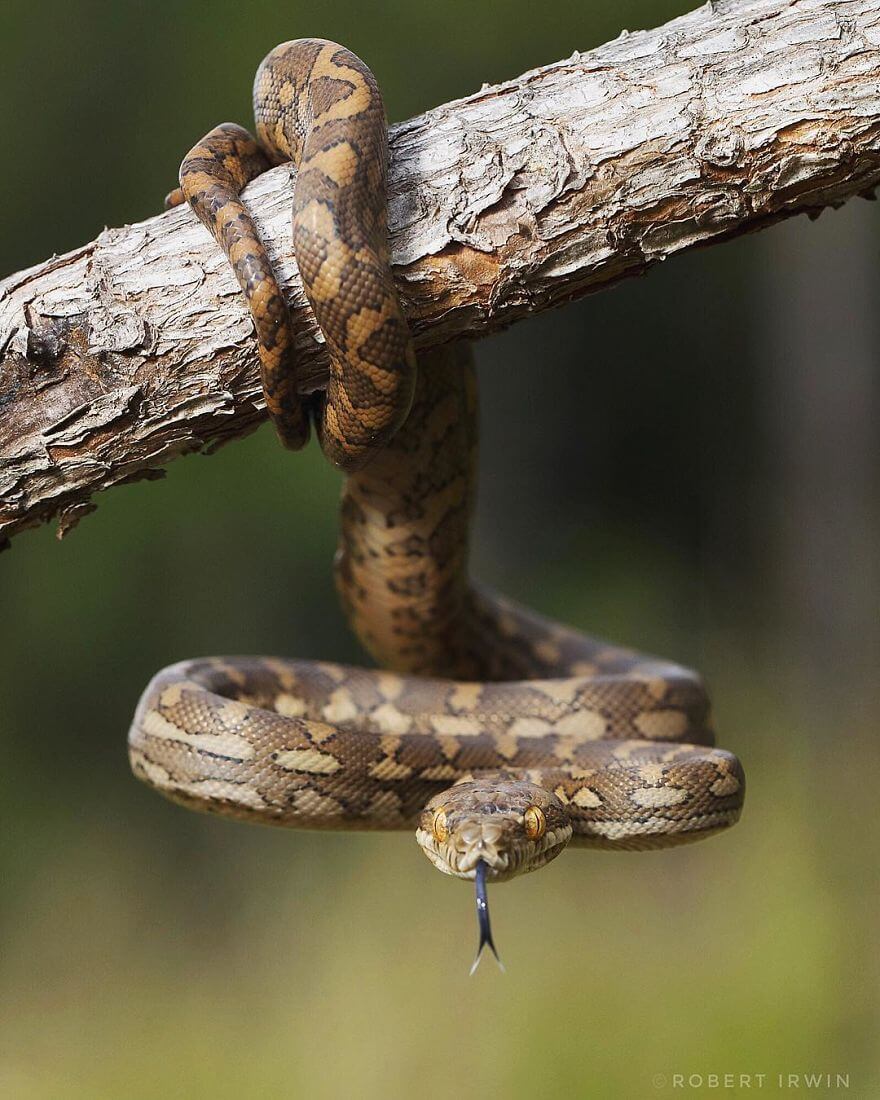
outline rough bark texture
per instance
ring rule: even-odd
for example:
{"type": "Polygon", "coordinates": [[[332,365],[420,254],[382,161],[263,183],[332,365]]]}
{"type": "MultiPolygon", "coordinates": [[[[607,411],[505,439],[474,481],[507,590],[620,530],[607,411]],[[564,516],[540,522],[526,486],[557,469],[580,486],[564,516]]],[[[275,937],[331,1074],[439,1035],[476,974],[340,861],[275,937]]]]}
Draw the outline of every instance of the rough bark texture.
{"type": "MultiPolygon", "coordinates": [[[[880,179],[880,0],[717,0],[654,31],[623,35],[613,42],[444,106],[393,128],[390,209],[393,254],[401,291],[421,346],[479,335],[617,281],[677,252],[871,192],[880,179]]],[[[178,455],[218,445],[255,428],[263,418],[252,325],[225,259],[186,208],[103,234],[93,243],[0,282],[0,539],[58,515],[62,534],[92,508],[91,495],[116,483],[161,475],[160,467],[178,455]]],[[[281,166],[253,183],[245,193],[292,303],[305,391],[322,385],[326,364],[290,251],[289,169],[281,166]]]]}

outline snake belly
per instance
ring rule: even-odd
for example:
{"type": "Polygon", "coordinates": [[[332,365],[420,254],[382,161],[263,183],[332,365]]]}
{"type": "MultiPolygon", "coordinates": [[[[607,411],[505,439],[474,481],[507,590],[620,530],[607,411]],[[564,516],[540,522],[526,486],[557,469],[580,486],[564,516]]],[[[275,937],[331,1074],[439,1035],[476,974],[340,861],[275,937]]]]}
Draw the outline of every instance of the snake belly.
{"type": "Polygon", "coordinates": [[[421,353],[418,370],[390,271],[384,215],[385,121],[375,82],[362,62],[334,43],[306,40],[277,47],[261,65],[254,90],[258,140],[230,124],[211,132],[182,163],[180,199],[184,194],[228,255],[254,315],[269,412],[287,443],[301,445],[308,425],[287,360],[292,342],[284,299],[239,193],[260,167],[290,156],[298,162],[293,241],[305,288],[326,338],[333,370],[318,435],[332,459],[350,471],[344,483],[335,578],[350,624],[381,670],[273,657],[207,658],[183,662],[157,673],[141,697],[128,737],[134,773],[168,798],[195,809],[266,824],[319,829],[408,829],[417,826],[428,802],[459,784],[485,779],[495,789],[522,780],[551,792],[568,811],[574,844],[626,849],[663,847],[711,835],[737,821],[744,798],[744,774],[736,756],[715,747],[707,693],[697,674],[676,664],[604,642],[537,615],[472,582],[468,570],[469,530],[474,501],[477,435],[476,377],[467,344],[421,353]],[[381,211],[372,199],[381,183],[381,211]]]}

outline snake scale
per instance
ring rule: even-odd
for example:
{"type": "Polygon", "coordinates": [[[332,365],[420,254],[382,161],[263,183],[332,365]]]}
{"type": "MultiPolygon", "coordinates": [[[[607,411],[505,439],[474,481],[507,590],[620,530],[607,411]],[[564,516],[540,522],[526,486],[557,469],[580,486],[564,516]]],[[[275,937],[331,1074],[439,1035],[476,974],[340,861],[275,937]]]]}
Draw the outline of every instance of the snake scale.
{"type": "Polygon", "coordinates": [[[477,394],[470,349],[461,343],[416,355],[391,273],[386,223],[387,128],[381,96],[371,72],[354,54],[333,42],[302,40],[279,45],[259,65],[254,91],[257,138],[232,123],[216,127],[184,159],[171,206],[187,200],[228,256],[254,319],[268,411],[284,444],[302,447],[314,418],[323,450],[345,472],[335,579],[349,622],[380,670],[281,658],[210,658],[185,661],[158,673],[139,702],[128,740],[134,773],[167,797],[192,808],[261,823],[316,829],[416,829],[417,840],[432,863],[447,874],[477,880],[482,942],[491,943],[484,884],[543,866],[571,844],[616,849],[659,848],[711,835],[738,820],[745,782],[737,757],[714,746],[709,701],[698,674],[670,662],[615,646],[543,618],[471,582],[467,549],[475,486],[477,394]],[[304,288],[326,342],[332,372],[324,399],[298,397],[288,308],[240,193],[250,178],[287,159],[294,163],[293,241],[304,288]]]}

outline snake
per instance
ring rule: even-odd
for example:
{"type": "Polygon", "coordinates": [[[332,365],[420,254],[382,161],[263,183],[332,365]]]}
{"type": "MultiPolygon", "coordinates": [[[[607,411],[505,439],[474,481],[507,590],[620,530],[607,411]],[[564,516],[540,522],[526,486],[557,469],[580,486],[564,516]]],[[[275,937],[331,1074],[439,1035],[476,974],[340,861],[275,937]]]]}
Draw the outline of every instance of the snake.
{"type": "Polygon", "coordinates": [[[543,867],[569,846],[617,850],[659,849],[707,837],[730,827],[740,816],[746,787],[737,757],[715,746],[710,701],[699,674],[674,662],[597,638],[524,608],[471,578],[468,563],[478,452],[477,382],[471,346],[462,340],[416,353],[391,268],[386,212],[387,126],[378,83],[361,59],[337,43],[307,38],[276,46],[260,65],[254,85],[255,136],[229,122],[212,130],[184,158],[169,207],[187,202],[226,253],[254,320],[267,410],[285,446],[302,447],[313,420],[322,449],[344,471],[335,580],[349,624],[377,668],[275,656],[186,659],[157,673],[140,697],[128,736],[133,773],[167,798],[190,808],[255,823],[313,829],[413,830],[421,850],[441,873],[475,881],[481,943],[494,951],[485,887],[543,867]],[[241,192],[255,175],[284,160],[293,164],[293,246],[304,289],[327,346],[331,377],[324,395],[298,396],[289,310],[241,192]]]}

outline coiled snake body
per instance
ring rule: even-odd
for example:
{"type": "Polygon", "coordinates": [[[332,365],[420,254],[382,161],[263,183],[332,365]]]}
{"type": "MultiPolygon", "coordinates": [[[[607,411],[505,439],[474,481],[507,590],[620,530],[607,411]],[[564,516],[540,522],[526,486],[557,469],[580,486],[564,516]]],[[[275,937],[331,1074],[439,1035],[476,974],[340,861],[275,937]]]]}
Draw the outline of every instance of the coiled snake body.
{"type": "Polygon", "coordinates": [[[466,562],[476,454],[476,384],[468,348],[458,345],[416,357],[390,272],[384,199],[387,140],[382,101],[370,71],[352,53],[332,43],[306,39],[276,47],[261,65],[254,83],[258,141],[229,123],[211,132],[181,163],[181,190],[168,197],[172,206],[186,197],[228,255],[255,319],[268,409],[284,442],[301,447],[313,413],[325,452],[346,470],[336,581],[352,627],[383,671],[277,658],[200,659],[160,671],[140,699],[128,740],[134,772],[166,796],[193,808],[263,823],[312,828],[411,829],[433,864],[450,875],[502,880],[546,864],[569,843],[609,848],[654,848],[705,837],[737,821],[745,784],[738,760],[713,745],[708,699],[698,675],[677,665],[599,641],[516,606],[469,581],[466,562]],[[293,221],[295,253],[308,297],[327,341],[332,377],[322,409],[297,397],[287,307],[239,193],[250,177],[287,157],[297,165],[293,221]]]}

